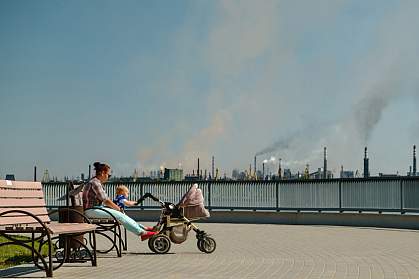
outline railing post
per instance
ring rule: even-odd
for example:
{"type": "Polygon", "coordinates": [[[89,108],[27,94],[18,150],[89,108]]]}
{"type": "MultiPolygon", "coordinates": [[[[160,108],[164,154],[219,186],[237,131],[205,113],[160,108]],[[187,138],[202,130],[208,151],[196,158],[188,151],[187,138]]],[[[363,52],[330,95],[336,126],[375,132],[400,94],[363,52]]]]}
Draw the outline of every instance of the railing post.
{"type": "Polygon", "coordinates": [[[343,180],[339,179],[339,212],[342,213],[342,181],[343,180]]]}
{"type": "MultiPolygon", "coordinates": [[[[140,196],[141,198],[144,194],[143,186],[143,182],[140,182],[140,196]]],[[[144,206],[143,203],[141,203],[140,208],[142,210],[144,210],[144,206]]]]}
{"type": "Polygon", "coordinates": [[[403,202],[403,179],[400,179],[400,210],[401,214],[404,214],[403,207],[404,207],[403,202]]]}
{"type": "Polygon", "coordinates": [[[211,181],[208,181],[208,208],[210,212],[211,210],[211,181]]]}
{"type": "Polygon", "coordinates": [[[70,189],[70,187],[73,188],[72,185],[72,183],[71,182],[67,182],[66,185],[66,198],[65,207],[68,208],[70,207],[69,201],[70,197],[69,193],[70,189]]]}
{"type": "Polygon", "coordinates": [[[280,184],[278,180],[276,183],[276,211],[279,212],[279,186],[280,184]]]}

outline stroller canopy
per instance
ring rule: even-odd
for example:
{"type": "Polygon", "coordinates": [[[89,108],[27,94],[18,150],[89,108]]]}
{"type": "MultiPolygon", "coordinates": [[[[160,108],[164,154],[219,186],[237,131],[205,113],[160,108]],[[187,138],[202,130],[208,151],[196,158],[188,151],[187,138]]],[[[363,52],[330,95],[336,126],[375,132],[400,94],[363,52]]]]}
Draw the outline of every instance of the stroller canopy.
{"type": "Polygon", "coordinates": [[[197,218],[208,217],[210,216],[209,211],[205,209],[204,204],[204,200],[203,195],[201,189],[198,188],[198,184],[194,183],[189,189],[188,192],[185,193],[178,204],[178,206],[184,208],[184,213],[185,217],[190,218],[197,218]]]}

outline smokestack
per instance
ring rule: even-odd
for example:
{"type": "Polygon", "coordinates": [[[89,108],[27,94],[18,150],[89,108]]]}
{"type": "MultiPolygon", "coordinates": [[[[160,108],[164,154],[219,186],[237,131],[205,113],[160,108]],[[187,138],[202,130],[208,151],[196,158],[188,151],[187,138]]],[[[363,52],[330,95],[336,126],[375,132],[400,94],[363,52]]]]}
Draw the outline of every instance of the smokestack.
{"type": "Polygon", "coordinates": [[[262,166],[262,180],[265,180],[265,164],[263,161],[262,166]]]}
{"type": "Polygon", "coordinates": [[[249,169],[248,180],[251,176],[251,175],[252,171],[251,173],[252,168],[252,164],[249,164],[249,169]]]}
{"type": "MultiPolygon", "coordinates": [[[[88,178],[90,181],[91,177],[91,165],[89,164],[88,178]]],[[[143,176],[144,176],[144,175],[143,174],[143,176]]]]}
{"type": "Polygon", "coordinates": [[[200,169],[199,158],[197,160],[197,175],[199,178],[200,173],[200,169]]]}
{"type": "Polygon", "coordinates": [[[413,176],[416,176],[417,171],[416,166],[416,145],[414,145],[413,148],[413,176]]]}
{"type": "Polygon", "coordinates": [[[34,166],[34,176],[33,181],[37,181],[37,168],[38,167],[34,166]]]}
{"type": "Polygon", "coordinates": [[[327,149],[328,148],[324,147],[324,161],[323,174],[323,178],[326,179],[327,177],[327,149]]]}
{"type": "Polygon", "coordinates": [[[369,161],[367,153],[367,147],[365,147],[364,152],[364,177],[369,177],[369,161]]]}
{"type": "Polygon", "coordinates": [[[256,159],[256,155],[254,158],[254,173],[256,179],[257,174],[257,170],[256,159]]]}
{"type": "Polygon", "coordinates": [[[212,156],[212,178],[213,180],[215,176],[214,171],[214,156],[212,156]]]}
{"type": "Polygon", "coordinates": [[[281,161],[283,159],[279,158],[278,162],[279,160],[278,171],[278,178],[281,179],[282,178],[282,174],[281,161]]]}

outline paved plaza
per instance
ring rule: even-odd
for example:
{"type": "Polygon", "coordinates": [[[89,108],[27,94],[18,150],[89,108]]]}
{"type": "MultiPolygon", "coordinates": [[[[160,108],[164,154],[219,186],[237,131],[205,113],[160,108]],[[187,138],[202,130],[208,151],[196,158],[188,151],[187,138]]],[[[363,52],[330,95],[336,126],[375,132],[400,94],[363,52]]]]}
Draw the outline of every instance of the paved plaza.
{"type": "MultiPolygon", "coordinates": [[[[172,244],[170,254],[158,255],[149,251],[147,243],[138,241],[134,235],[129,235],[129,246],[122,258],[117,258],[115,254],[107,255],[99,255],[97,267],[68,264],[55,271],[54,278],[85,278],[115,279],[120,278],[258,278],[309,279],[332,278],[353,279],[357,278],[390,279],[419,278],[419,232],[408,230],[366,228],[320,226],[232,224],[219,224],[201,223],[199,227],[213,235],[217,242],[217,250],[212,254],[204,254],[197,249],[194,233],[191,233],[187,241],[179,245],[172,244]]],[[[27,278],[35,278],[46,277],[44,272],[35,271],[30,267],[14,268],[14,271],[22,271],[22,275],[12,277],[27,278]]],[[[4,277],[7,273],[3,271],[0,275],[4,277]]]]}

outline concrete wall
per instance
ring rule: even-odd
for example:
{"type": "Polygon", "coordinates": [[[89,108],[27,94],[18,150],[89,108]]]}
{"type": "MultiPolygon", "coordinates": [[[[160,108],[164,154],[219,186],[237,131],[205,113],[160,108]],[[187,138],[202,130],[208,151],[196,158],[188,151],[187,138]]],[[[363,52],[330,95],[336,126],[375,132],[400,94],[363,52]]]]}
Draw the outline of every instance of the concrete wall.
{"type": "MultiPolygon", "coordinates": [[[[211,217],[206,220],[201,220],[198,222],[219,223],[232,223],[275,224],[310,225],[326,225],[372,227],[396,228],[407,229],[419,229],[419,215],[384,214],[360,213],[334,213],[282,212],[241,211],[211,211],[211,217]]],[[[128,214],[136,220],[154,222],[158,220],[160,214],[160,210],[129,210],[128,214]]]]}

